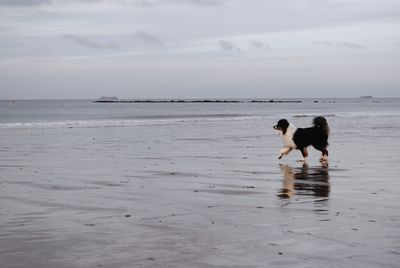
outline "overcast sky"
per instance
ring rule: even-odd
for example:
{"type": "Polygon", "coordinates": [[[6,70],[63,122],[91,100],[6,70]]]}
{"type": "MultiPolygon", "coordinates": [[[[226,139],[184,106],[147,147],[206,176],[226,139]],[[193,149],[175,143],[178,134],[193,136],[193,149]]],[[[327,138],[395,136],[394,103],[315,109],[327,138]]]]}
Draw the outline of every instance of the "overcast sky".
{"type": "Polygon", "coordinates": [[[366,95],[393,97],[400,95],[400,0],[0,0],[0,99],[97,98],[101,96],[117,96],[121,98],[174,98],[313,97],[355,97],[366,95]]]}

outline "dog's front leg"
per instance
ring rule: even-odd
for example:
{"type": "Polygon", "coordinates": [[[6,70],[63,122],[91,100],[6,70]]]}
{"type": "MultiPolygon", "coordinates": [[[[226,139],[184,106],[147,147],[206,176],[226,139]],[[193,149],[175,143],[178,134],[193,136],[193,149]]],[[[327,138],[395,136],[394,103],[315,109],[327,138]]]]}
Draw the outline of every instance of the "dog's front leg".
{"type": "Polygon", "coordinates": [[[293,149],[289,147],[286,147],[282,148],[279,154],[278,159],[281,159],[283,156],[288,154],[288,153],[293,149]]]}

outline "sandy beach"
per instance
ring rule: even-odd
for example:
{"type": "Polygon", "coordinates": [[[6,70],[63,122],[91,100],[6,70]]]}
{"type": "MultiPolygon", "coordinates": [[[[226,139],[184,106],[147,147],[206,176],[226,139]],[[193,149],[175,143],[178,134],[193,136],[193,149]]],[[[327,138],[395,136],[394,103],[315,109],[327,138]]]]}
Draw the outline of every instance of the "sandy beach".
{"type": "MultiPolygon", "coordinates": [[[[223,120],[183,120],[160,125],[149,124],[114,127],[80,127],[1,129],[0,190],[0,260],[1,268],[28,267],[53,267],[57,268],[86,267],[310,267],[397,267],[400,260],[400,188],[399,171],[400,155],[396,148],[400,147],[399,117],[372,120],[367,117],[345,120],[339,116],[327,117],[331,130],[329,167],[322,167],[318,161],[319,153],[310,148],[309,166],[299,164],[300,152],[293,152],[281,161],[276,158],[282,143],[271,127],[276,121],[259,119],[223,120]]],[[[295,124],[308,127],[311,117],[294,117],[295,124]]]]}

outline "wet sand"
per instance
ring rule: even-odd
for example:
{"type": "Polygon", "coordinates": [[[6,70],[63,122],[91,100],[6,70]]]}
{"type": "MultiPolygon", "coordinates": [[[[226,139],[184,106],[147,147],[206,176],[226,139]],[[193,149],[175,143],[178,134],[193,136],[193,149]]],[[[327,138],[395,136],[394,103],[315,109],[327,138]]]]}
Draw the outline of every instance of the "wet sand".
{"type": "MultiPolygon", "coordinates": [[[[239,121],[178,122],[167,125],[151,125],[101,128],[59,128],[1,129],[0,188],[0,263],[3,268],[22,267],[227,267],[397,267],[400,260],[400,187],[399,172],[400,122],[363,119],[362,126],[354,129],[355,122],[332,116],[329,120],[332,130],[329,167],[323,167],[318,163],[319,153],[311,148],[308,167],[297,163],[301,153],[295,151],[282,160],[275,159],[281,147],[281,142],[272,129],[273,122],[261,120],[239,121]]],[[[311,118],[295,118],[297,125],[308,125],[311,118]]]]}

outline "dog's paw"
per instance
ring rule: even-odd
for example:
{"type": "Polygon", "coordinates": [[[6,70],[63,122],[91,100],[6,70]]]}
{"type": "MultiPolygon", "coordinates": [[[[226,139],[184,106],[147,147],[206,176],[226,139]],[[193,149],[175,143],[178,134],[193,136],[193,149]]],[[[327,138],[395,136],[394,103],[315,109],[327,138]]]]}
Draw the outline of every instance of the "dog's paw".
{"type": "Polygon", "coordinates": [[[326,156],[321,156],[319,161],[322,163],[323,162],[327,162],[328,161],[328,157],[326,156]]]}
{"type": "Polygon", "coordinates": [[[308,166],[308,162],[307,158],[302,158],[304,159],[297,160],[297,162],[301,163],[306,166],[307,164],[308,166]]]}

